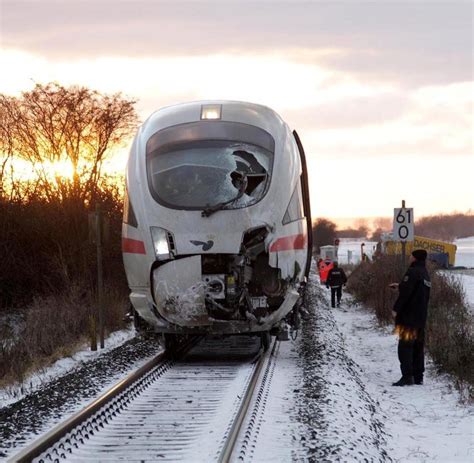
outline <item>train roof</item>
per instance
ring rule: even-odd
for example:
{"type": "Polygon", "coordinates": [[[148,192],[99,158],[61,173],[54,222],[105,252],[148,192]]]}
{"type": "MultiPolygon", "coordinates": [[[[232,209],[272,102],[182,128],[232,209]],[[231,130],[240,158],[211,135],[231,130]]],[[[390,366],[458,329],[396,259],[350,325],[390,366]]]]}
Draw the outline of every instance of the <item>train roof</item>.
{"type": "Polygon", "coordinates": [[[228,100],[203,100],[177,104],[161,108],[150,115],[141,127],[140,134],[146,139],[158,131],[164,128],[176,125],[189,123],[203,120],[202,114],[203,108],[210,107],[219,107],[220,109],[218,120],[244,123],[262,128],[273,135],[278,135],[287,126],[282,119],[273,109],[263,105],[247,102],[228,100]]]}

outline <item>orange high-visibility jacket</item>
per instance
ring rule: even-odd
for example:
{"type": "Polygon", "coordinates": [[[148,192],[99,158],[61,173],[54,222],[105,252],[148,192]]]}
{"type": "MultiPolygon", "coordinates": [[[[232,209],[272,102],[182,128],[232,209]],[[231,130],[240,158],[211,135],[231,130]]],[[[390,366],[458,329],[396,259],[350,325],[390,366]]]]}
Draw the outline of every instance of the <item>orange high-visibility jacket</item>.
{"type": "Polygon", "coordinates": [[[329,271],[334,267],[334,266],[333,262],[329,260],[324,260],[326,261],[321,261],[319,265],[319,271],[320,279],[322,284],[325,284],[328,276],[329,271]]]}

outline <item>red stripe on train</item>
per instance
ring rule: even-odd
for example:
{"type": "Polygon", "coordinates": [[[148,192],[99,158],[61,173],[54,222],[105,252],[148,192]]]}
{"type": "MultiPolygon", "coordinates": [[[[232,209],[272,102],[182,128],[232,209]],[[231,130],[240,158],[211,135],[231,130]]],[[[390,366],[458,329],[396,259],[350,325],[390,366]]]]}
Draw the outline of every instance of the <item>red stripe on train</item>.
{"type": "Polygon", "coordinates": [[[274,252],[294,250],[305,249],[307,245],[307,236],[304,234],[293,235],[279,238],[271,244],[270,248],[270,252],[274,252]]]}
{"type": "Polygon", "coordinates": [[[136,240],[129,238],[122,238],[122,252],[124,253],[145,254],[146,254],[144,243],[143,241],[136,240]]]}

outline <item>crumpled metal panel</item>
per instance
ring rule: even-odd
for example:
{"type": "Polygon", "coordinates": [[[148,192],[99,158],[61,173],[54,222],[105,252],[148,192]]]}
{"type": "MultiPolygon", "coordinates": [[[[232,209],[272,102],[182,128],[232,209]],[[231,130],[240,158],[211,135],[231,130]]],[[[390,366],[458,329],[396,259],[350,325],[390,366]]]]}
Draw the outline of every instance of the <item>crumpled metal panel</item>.
{"type": "Polygon", "coordinates": [[[197,255],[168,262],[155,269],[153,273],[153,282],[156,305],[159,312],[165,319],[180,326],[196,326],[209,325],[209,321],[204,299],[204,292],[205,286],[202,281],[201,272],[201,256],[197,255]]]}

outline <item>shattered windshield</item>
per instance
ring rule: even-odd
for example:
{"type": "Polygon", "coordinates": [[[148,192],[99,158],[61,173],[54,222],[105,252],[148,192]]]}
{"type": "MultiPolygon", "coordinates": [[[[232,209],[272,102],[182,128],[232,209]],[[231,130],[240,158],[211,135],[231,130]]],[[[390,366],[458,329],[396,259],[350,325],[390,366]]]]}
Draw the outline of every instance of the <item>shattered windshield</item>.
{"type": "Polygon", "coordinates": [[[234,209],[247,207],[256,203],[264,196],[269,186],[273,160],[273,152],[252,143],[229,140],[211,140],[207,139],[169,143],[148,153],[147,160],[148,179],[152,193],[157,201],[168,207],[182,209],[202,209],[229,202],[221,209],[234,209]],[[246,188],[239,196],[240,180],[243,175],[246,179],[246,188]]]}

